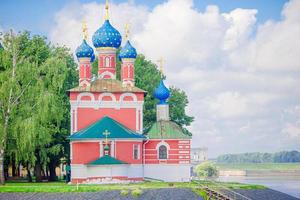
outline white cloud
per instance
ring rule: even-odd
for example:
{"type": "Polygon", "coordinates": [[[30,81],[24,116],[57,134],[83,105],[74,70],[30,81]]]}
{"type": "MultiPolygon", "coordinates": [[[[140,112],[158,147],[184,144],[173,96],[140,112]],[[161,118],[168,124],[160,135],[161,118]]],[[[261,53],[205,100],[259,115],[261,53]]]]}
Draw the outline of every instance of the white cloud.
{"type": "Polygon", "coordinates": [[[286,134],[290,137],[292,138],[296,138],[300,139],[300,124],[295,124],[287,123],[283,130],[282,129],[282,133],[286,134]]]}
{"type": "MultiPolygon", "coordinates": [[[[122,33],[125,21],[130,21],[132,29],[131,39],[138,51],[154,62],[162,55],[166,60],[166,66],[167,82],[183,89],[187,92],[190,103],[188,110],[196,119],[191,129],[195,135],[193,142],[194,146],[208,145],[211,155],[227,152],[258,151],[273,151],[299,147],[299,140],[293,140],[291,136],[298,136],[298,131],[295,119],[299,119],[299,115],[286,114],[289,109],[297,107],[300,97],[300,42],[298,38],[300,34],[300,1],[292,0],[285,5],[282,11],[282,18],[279,22],[270,20],[262,24],[258,24],[256,18],[257,10],[237,8],[227,13],[221,13],[217,6],[209,5],[204,12],[197,11],[194,7],[192,0],[170,0],[156,6],[151,10],[145,7],[135,5],[134,2],[111,5],[111,22],[122,33]],[[274,142],[269,144],[264,143],[267,138],[272,138],[274,142]],[[232,143],[236,144],[233,148],[232,143]]],[[[88,23],[90,38],[94,31],[103,24],[104,4],[88,3],[86,4],[70,4],[56,14],[56,23],[50,34],[50,39],[55,43],[66,44],[74,50],[81,42],[81,22],[84,18],[88,23]]]]}

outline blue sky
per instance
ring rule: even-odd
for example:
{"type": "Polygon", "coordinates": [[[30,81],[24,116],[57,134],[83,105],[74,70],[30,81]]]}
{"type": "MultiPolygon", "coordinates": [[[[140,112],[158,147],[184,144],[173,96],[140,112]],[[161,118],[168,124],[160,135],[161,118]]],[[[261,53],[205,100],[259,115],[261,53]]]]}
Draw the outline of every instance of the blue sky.
{"type": "MultiPolygon", "coordinates": [[[[4,29],[14,28],[16,30],[29,30],[36,34],[42,34],[47,36],[50,28],[54,22],[54,15],[68,4],[75,3],[84,3],[95,2],[91,0],[42,0],[1,0],[0,13],[0,26],[4,29]]],[[[288,0],[216,0],[195,0],[194,3],[196,9],[200,11],[204,11],[207,5],[216,5],[220,8],[221,12],[228,12],[236,8],[257,9],[258,11],[257,17],[259,24],[269,19],[277,20],[281,18],[281,11],[284,4],[288,0]]],[[[134,2],[140,5],[144,5],[151,9],[158,4],[164,2],[163,0],[135,0],[134,2]]],[[[111,2],[115,3],[128,2],[123,0],[114,0],[111,2]]],[[[98,3],[101,3],[105,0],[97,0],[98,3]]]]}

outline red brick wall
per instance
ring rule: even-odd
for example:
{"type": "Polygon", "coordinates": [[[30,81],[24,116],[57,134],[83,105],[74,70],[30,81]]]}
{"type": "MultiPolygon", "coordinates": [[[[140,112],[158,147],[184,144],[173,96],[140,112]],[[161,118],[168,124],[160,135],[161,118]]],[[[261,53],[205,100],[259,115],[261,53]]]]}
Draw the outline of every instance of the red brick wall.
{"type": "Polygon", "coordinates": [[[100,157],[100,147],[99,142],[74,142],[76,143],[72,143],[72,164],[85,164],[95,160],[100,157]]]}

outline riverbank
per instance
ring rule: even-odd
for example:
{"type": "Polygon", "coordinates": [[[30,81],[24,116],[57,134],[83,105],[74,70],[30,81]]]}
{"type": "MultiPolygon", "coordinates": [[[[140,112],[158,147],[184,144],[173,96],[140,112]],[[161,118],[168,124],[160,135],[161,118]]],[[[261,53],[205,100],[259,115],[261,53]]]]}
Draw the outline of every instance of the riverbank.
{"type": "Polygon", "coordinates": [[[296,171],[300,171],[300,163],[216,163],[217,166],[219,170],[272,170],[287,171],[291,171],[295,170],[296,171]]]}
{"type": "Polygon", "coordinates": [[[260,177],[260,176],[267,177],[277,177],[275,176],[282,177],[299,177],[300,179],[300,170],[219,170],[219,175],[222,176],[243,176],[260,177]]]}

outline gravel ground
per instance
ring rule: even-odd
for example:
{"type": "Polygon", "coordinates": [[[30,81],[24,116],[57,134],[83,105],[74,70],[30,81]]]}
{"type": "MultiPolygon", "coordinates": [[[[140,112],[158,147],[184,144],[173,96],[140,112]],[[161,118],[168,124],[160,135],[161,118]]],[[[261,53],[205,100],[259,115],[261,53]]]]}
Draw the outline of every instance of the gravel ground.
{"type": "MultiPolygon", "coordinates": [[[[253,200],[299,200],[298,198],[294,197],[278,191],[270,189],[259,189],[255,190],[234,190],[234,191],[243,195],[253,200]]],[[[244,198],[238,198],[236,195],[236,200],[244,200],[244,198]]],[[[227,195],[230,196],[230,195],[231,194],[227,195]]],[[[224,192],[226,193],[225,190],[224,192]]]]}
{"type": "Polygon", "coordinates": [[[171,189],[162,189],[144,190],[141,196],[137,198],[133,197],[129,194],[126,196],[121,196],[119,191],[106,191],[102,192],[70,193],[0,193],[0,200],[103,200],[161,200],[204,200],[189,189],[181,189],[173,188],[171,189]]]}

